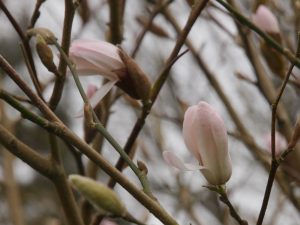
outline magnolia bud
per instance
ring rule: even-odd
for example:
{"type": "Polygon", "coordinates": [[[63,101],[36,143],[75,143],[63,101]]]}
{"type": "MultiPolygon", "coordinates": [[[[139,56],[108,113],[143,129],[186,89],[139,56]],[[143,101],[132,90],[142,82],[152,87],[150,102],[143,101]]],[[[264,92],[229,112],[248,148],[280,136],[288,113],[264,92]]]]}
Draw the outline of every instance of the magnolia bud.
{"type": "Polygon", "coordinates": [[[255,13],[254,15],[253,13],[251,20],[252,18],[253,23],[265,32],[270,33],[280,33],[280,30],[279,25],[277,19],[273,13],[265,6],[264,5],[260,5],[257,9],[255,13]]]}
{"type": "Polygon", "coordinates": [[[40,35],[45,40],[47,44],[54,44],[57,38],[55,36],[49,29],[45,28],[31,28],[33,29],[28,29],[26,34],[29,36],[35,36],[40,35]]]}
{"type": "Polygon", "coordinates": [[[110,188],[89,178],[78,175],[71,175],[70,174],[69,179],[72,185],[93,205],[98,209],[107,213],[114,216],[118,216],[122,217],[126,215],[127,215],[127,211],[123,204],[115,193],[110,188]]]}
{"type": "Polygon", "coordinates": [[[196,105],[189,107],[184,116],[183,127],[183,135],[185,143],[189,150],[195,157],[203,167],[201,171],[204,176],[210,184],[219,185],[226,183],[230,178],[232,170],[231,161],[228,150],[227,130],[223,121],[219,114],[206,102],[201,102],[196,105]]]}
{"type": "Polygon", "coordinates": [[[231,161],[228,150],[227,130],[223,121],[219,114],[206,102],[199,102],[198,104],[188,108],[184,115],[183,128],[183,135],[185,143],[188,149],[198,161],[200,165],[195,165],[183,162],[176,154],[170,151],[164,151],[163,156],[166,162],[175,167],[182,170],[195,170],[199,169],[208,182],[212,185],[222,185],[226,183],[231,176],[232,170],[231,161]]]}
{"type": "Polygon", "coordinates": [[[58,74],[58,71],[56,66],[54,63],[53,58],[53,54],[51,49],[47,44],[45,40],[42,36],[38,34],[36,38],[36,49],[39,56],[43,64],[48,70],[49,71],[55,74],[58,74]]]}
{"type": "Polygon", "coordinates": [[[120,79],[120,80],[116,85],[123,89],[125,92],[134,98],[139,99],[146,100],[148,99],[151,87],[151,84],[148,78],[140,68],[134,61],[131,57],[128,56],[126,52],[119,48],[119,55],[126,67],[128,73],[122,76],[121,74],[120,79]]]}
{"type": "MultiPolygon", "coordinates": [[[[279,25],[277,19],[273,13],[265,6],[264,5],[260,5],[256,11],[252,16],[252,20],[254,24],[269,35],[276,41],[280,44],[282,43],[282,37],[281,37],[279,25]]],[[[269,67],[272,71],[275,74],[281,77],[282,79],[285,76],[286,64],[284,57],[279,53],[271,47],[263,40],[262,40],[260,45],[262,53],[269,67]]]]}

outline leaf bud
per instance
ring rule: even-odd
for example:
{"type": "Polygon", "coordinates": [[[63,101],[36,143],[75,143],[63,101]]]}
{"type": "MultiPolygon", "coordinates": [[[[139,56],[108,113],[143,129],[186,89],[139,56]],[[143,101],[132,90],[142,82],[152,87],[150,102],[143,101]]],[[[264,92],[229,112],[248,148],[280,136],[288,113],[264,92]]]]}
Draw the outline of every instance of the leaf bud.
{"type": "Polygon", "coordinates": [[[57,39],[54,34],[53,32],[46,28],[31,28],[33,29],[28,29],[26,33],[29,37],[33,36],[37,36],[38,35],[42,36],[42,37],[48,45],[54,44],[55,43],[57,39]]]}
{"type": "Polygon", "coordinates": [[[83,176],[77,175],[70,175],[69,180],[74,187],[96,208],[101,211],[110,215],[123,217],[128,214],[126,208],[120,200],[116,193],[106,186],[89,178],[83,176]]]}
{"type": "Polygon", "coordinates": [[[57,75],[58,74],[59,74],[56,66],[53,60],[53,54],[51,49],[47,44],[47,43],[44,38],[40,35],[38,34],[36,37],[36,49],[39,56],[43,64],[48,70],[49,71],[57,75]]]}

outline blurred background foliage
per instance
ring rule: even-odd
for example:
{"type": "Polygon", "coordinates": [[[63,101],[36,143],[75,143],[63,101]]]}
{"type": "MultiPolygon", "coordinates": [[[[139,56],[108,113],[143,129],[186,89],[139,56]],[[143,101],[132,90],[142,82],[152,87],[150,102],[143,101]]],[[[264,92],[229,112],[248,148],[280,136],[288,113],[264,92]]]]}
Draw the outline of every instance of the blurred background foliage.
{"type": "MultiPolygon", "coordinates": [[[[250,225],[254,223],[260,208],[268,173],[259,157],[270,157],[264,139],[270,133],[271,107],[258,81],[256,69],[245,50],[245,45],[233,19],[216,1],[211,1],[195,25],[189,37],[197,55],[202,58],[202,66],[191,50],[176,63],[151,113],[141,134],[136,142],[134,160],[142,160],[148,167],[150,183],[161,204],[182,224],[234,224],[226,207],[219,202],[217,196],[203,188],[205,181],[199,172],[180,172],[166,165],[162,158],[162,151],[167,150],[174,150],[187,161],[194,161],[187,152],[181,134],[181,129],[184,112],[188,106],[203,100],[215,106],[225,120],[229,135],[229,146],[233,164],[233,175],[227,186],[230,197],[237,208],[250,225]],[[220,97],[220,92],[209,78],[210,75],[215,79],[256,144],[250,148],[228,110],[228,106],[220,97]]],[[[0,167],[0,224],[7,225],[36,224],[55,225],[64,224],[60,203],[51,183],[1,147],[0,167]],[[20,203],[19,211],[21,220],[12,217],[9,204],[9,192],[11,185],[18,190],[20,203]]],[[[135,58],[146,74],[154,81],[173,47],[178,34],[164,13],[159,13],[154,19],[152,28],[146,34],[135,58]]],[[[107,128],[123,147],[140,112],[139,103],[132,100],[115,88],[104,102],[104,110],[100,110],[101,120],[107,120],[107,128]]],[[[279,22],[284,46],[294,51],[296,44],[296,39],[300,26],[300,0],[244,0],[235,2],[242,13],[249,18],[259,4],[265,3],[276,16],[279,22]]],[[[76,12],[71,39],[83,38],[104,40],[108,38],[109,10],[107,0],[81,0],[81,5],[76,12]]],[[[124,15],[124,38],[121,45],[130,55],[135,47],[139,36],[158,1],[127,0],[124,15]]],[[[1,123],[11,126],[17,137],[37,151],[46,155],[50,153],[47,133],[31,123],[22,119],[11,107],[1,102],[1,123]]],[[[299,213],[300,205],[291,202],[291,198],[277,182],[272,192],[271,201],[265,221],[269,225],[284,224],[297,225],[300,220],[299,213]]],[[[19,45],[20,39],[1,10],[0,12],[0,54],[6,58],[32,87],[19,45]]],[[[64,89],[63,96],[56,113],[66,124],[83,138],[84,134],[82,118],[77,118],[76,114],[84,105],[71,77],[68,77],[64,89]]],[[[60,39],[62,30],[64,13],[64,1],[56,0],[46,1],[41,5],[40,15],[35,26],[48,28],[60,39]]],[[[284,109],[288,114],[291,124],[295,123],[299,110],[299,69],[294,69],[293,83],[289,84],[283,98],[284,109]]],[[[23,1],[3,1],[23,30],[27,29],[36,1],[32,0],[23,1]]],[[[279,173],[284,173],[288,188],[296,199],[300,199],[299,150],[297,155],[293,153],[290,157],[296,159],[279,173]]],[[[117,185],[116,190],[126,204],[129,211],[148,224],[161,224],[152,216],[124,190],[117,185]]],[[[246,35],[254,44],[257,59],[262,63],[267,79],[271,81],[276,91],[282,81],[279,76],[273,73],[260,51],[259,37],[247,29],[242,28],[246,35]]],[[[45,99],[50,98],[54,77],[42,65],[35,52],[34,41],[30,41],[39,78],[43,85],[45,99]]],[[[168,12],[182,28],[190,11],[189,1],[175,0],[168,6],[168,12]]],[[[61,150],[65,168],[68,174],[80,172],[73,153],[61,140],[58,145],[61,150]]],[[[101,146],[101,137],[97,136],[93,143],[113,165],[117,161],[118,155],[106,141],[101,146]]],[[[82,157],[86,172],[105,183],[110,178],[100,170],[93,170],[87,158],[82,157]]],[[[1,73],[0,87],[22,97],[22,93],[5,74],[1,73]]],[[[90,83],[100,87],[102,80],[99,76],[81,78],[85,89],[90,83]]],[[[123,173],[137,183],[133,173],[127,168],[123,173]]],[[[278,131],[283,132],[280,123],[278,131]]],[[[120,225],[124,222],[114,221],[120,225]]]]}

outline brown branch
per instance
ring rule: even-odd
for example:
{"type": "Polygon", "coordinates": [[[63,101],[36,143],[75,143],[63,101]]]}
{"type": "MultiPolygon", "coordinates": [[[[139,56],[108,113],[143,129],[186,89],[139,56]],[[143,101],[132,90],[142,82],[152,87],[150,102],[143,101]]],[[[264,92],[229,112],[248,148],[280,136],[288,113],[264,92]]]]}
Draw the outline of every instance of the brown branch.
{"type": "Polygon", "coordinates": [[[109,0],[108,3],[109,3],[110,13],[110,21],[109,25],[110,29],[110,42],[114,44],[119,44],[122,42],[123,38],[123,18],[125,6],[125,0],[109,0]]]}
{"type": "MultiPolygon", "coordinates": [[[[166,64],[162,71],[159,75],[153,87],[151,92],[150,103],[143,106],[143,110],[141,115],[136,122],[126,143],[124,149],[127,154],[130,154],[135,141],[137,138],[145,123],[145,121],[156,99],[168,76],[172,66],[178,58],[178,55],[190,31],[198,17],[201,13],[209,1],[207,0],[198,1],[193,8],[185,25],[179,36],[173,49],[171,53],[166,62],[166,64]]],[[[121,157],[117,163],[117,168],[121,171],[123,167],[124,163],[121,157]]],[[[112,187],[115,185],[115,181],[111,180],[109,182],[109,186],[112,187]]]]}
{"type": "Polygon", "coordinates": [[[21,89],[31,100],[34,105],[39,108],[42,113],[50,120],[55,121],[59,121],[59,120],[56,116],[48,107],[43,100],[36,95],[30,88],[20,77],[21,77],[15,70],[5,59],[1,54],[0,56],[0,68],[2,68],[4,72],[6,72],[9,77],[18,85],[21,89]]]}
{"type": "Polygon", "coordinates": [[[248,225],[248,222],[242,219],[237,212],[229,200],[227,195],[225,191],[224,193],[220,194],[220,200],[225,204],[228,206],[231,216],[241,225],[248,225]]]}
{"type": "Polygon", "coordinates": [[[16,180],[15,180],[13,164],[15,157],[16,156],[12,155],[8,150],[2,149],[3,163],[3,183],[5,188],[4,190],[7,201],[9,207],[10,217],[12,224],[17,225],[25,225],[24,217],[23,212],[21,198],[20,190],[16,180]]]}
{"type": "Polygon", "coordinates": [[[67,178],[62,167],[58,167],[55,172],[50,178],[51,180],[54,184],[63,208],[66,219],[68,223],[68,225],[84,225],[83,220],[79,212],[79,209],[75,201],[73,193],[67,178]]]}
{"type": "MultiPolygon", "coordinates": [[[[62,39],[61,46],[64,52],[68,55],[69,51],[71,37],[72,29],[72,25],[75,12],[75,7],[72,0],[65,0],[65,15],[63,29],[62,39]]],[[[60,56],[59,64],[58,69],[60,76],[56,77],[56,78],[53,90],[52,95],[49,102],[50,108],[53,110],[55,110],[61,98],[65,81],[67,68],[67,64],[62,56],[60,56]]]]}
{"type": "Polygon", "coordinates": [[[34,27],[36,22],[38,19],[40,15],[40,10],[39,12],[41,5],[47,0],[36,0],[36,3],[35,8],[31,17],[29,27],[28,25],[28,29],[30,29],[34,27]]]}
{"type": "MultiPolygon", "coordinates": [[[[170,225],[178,225],[174,219],[154,200],[140,190],[122,175],[118,170],[113,167],[98,153],[86,143],[84,142],[64,125],[60,122],[51,122],[29,111],[24,107],[17,102],[12,98],[11,98],[9,102],[9,96],[3,91],[0,92],[0,97],[5,99],[9,104],[22,113],[23,117],[26,118],[52,133],[53,133],[60,137],[65,141],[76,147],[79,150],[102,169],[105,172],[112,177],[122,186],[135,198],[154,214],[155,216],[165,224],[170,225]]],[[[0,128],[0,135],[4,141],[9,141],[6,137],[0,128]]],[[[49,177],[54,174],[53,172],[43,170],[43,172],[48,172],[49,177]]],[[[15,148],[10,145],[10,149],[12,152],[15,148]]],[[[31,159],[32,156],[28,156],[26,159],[32,160],[31,159]]],[[[34,160],[34,164],[35,163],[40,160],[34,160]]],[[[48,110],[42,109],[46,112],[48,110]]],[[[0,142],[3,140],[0,138],[0,142]]],[[[19,141],[14,138],[15,141],[19,141]]],[[[23,155],[19,155],[23,158],[23,155]]],[[[44,105],[40,106],[43,107],[44,105]]]]}
{"type": "MultiPolygon", "coordinates": [[[[228,112],[236,126],[239,133],[240,138],[248,148],[254,157],[260,161],[266,170],[270,170],[269,169],[270,164],[268,158],[263,155],[263,150],[256,144],[254,139],[245,126],[239,116],[236,112],[229,99],[224,92],[220,84],[216,78],[215,79],[216,75],[212,72],[204,61],[201,56],[191,42],[187,38],[186,44],[192,54],[198,65],[203,71],[206,77],[220,98],[227,109],[228,112]]],[[[295,207],[299,209],[299,205],[296,200],[291,190],[288,185],[288,181],[287,181],[285,176],[281,173],[282,174],[277,174],[277,179],[278,183],[283,191],[289,198],[295,207]]],[[[180,33],[180,28],[174,16],[167,10],[165,10],[164,14],[167,19],[173,26],[179,35],[180,33]]]]}
{"type": "Polygon", "coordinates": [[[138,51],[145,36],[147,32],[151,27],[153,21],[158,14],[172,2],[172,0],[168,0],[163,3],[159,1],[157,3],[147,22],[143,28],[143,29],[139,35],[138,36],[135,42],[136,43],[134,48],[131,54],[131,57],[134,58],[135,58],[136,54],[138,51]]]}
{"type": "MultiPolygon", "coordinates": [[[[276,99],[272,106],[272,113],[271,134],[271,138],[272,160],[271,169],[270,171],[268,180],[265,192],[264,197],[259,215],[257,222],[257,225],[261,225],[263,222],[264,217],[266,212],[272,188],[276,173],[277,169],[279,166],[279,162],[276,158],[275,150],[276,146],[275,145],[276,119],[277,108],[280,100],[282,96],[288,82],[290,76],[295,65],[296,64],[292,63],[289,68],[276,99]]],[[[298,35],[298,42],[296,55],[299,57],[300,51],[300,38],[299,40],[300,35],[298,35]]],[[[282,161],[290,151],[289,152],[288,150],[286,154],[282,155],[281,160],[282,161]]]]}
{"type": "Polygon", "coordinates": [[[49,161],[36,152],[31,148],[20,141],[14,136],[1,124],[0,125],[0,143],[4,146],[13,154],[25,162],[33,168],[38,171],[45,176],[49,177],[53,172],[50,164],[49,161]]]}

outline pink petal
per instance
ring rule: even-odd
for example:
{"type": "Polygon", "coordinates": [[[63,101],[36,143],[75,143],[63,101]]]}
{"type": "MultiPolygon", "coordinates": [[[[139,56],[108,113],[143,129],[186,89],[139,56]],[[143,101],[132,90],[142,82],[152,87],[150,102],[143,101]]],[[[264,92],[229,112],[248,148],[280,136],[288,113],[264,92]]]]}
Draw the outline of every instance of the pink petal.
{"type": "Polygon", "coordinates": [[[121,59],[118,60],[114,58],[107,54],[107,52],[98,52],[94,49],[82,48],[83,49],[78,49],[78,51],[74,52],[70,50],[70,54],[71,58],[73,56],[79,57],[88,61],[92,63],[96,66],[104,67],[110,70],[118,69],[119,68],[123,68],[124,66],[123,61],[122,63],[121,59]]]}
{"type": "Polygon", "coordinates": [[[265,6],[264,5],[260,5],[256,11],[254,15],[253,13],[252,19],[253,23],[257,26],[262,30],[266,32],[273,33],[279,33],[280,31],[280,30],[277,19],[273,13],[265,6]]]}
{"type": "MultiPolygon", "coordinates": [[[[96,91],[93,95],[89,100],[90,103],[92,108],[96,108],[95,107],[103,98],[113,87],[118,81],[118,79],[116,79],[112,81],[109,81],[106,83],[96,91]]],[[[79,118],[83,116],[84,114],[83,109],[82,109],[76,114],[75,118],[79,118]]]]}
{"type": "Polygon", "coordinates": [[[77,71],[82,75],[101,75],[105,77],[110,80],[113,80],[119,77],[114,71],[117,71],[126,67],[121,59],[119,55],[119,49],[115,46],[109,43],[101,41],[91,40],[77,40],[72,42],[69,53],[70,58],[75,62],[77,71]]]}
{"type": "Polygon", "coordinates": [[[89,84],[87,88],[86,94],[88,99],[89,99],[95,94],[98,89],[99,88],[95,85],[91,84],[89,84]]]}
{"type": "Polygon", "coordinates": [[[114,45],[110,43],[104,41],[98,40],[91,40],[79,39],[81,40],[76,40],[72,42],[72,47],[81,49],[84,46],[85,49],[89,49],[98,52],[103,52],[107,53],[108,56],[117,60],[118,61],[122,62],[118,53],[118,48],[114,45]]]}
{"type": "Polygon", "coordinates": [[[197,170],[201,169],[201,166],[187,163],[185,163],[174,153],[170,151],[164,151],[163,153],[163,157],[166,162],[170,165],[180,170],[185,170],[190,171],[197,170]]]}
{"type": "Polygon", "coordinates": [[[199,104],[189,107],[184,116],[183,129],[183,134],[186,145],[190,151],[198,160],[201,166],[210,172],[203,174],[209,183],[218,185],[223,184],[230,178],[232,170],[230,157],[228,151],[227,132],[223,120],[211,106],[205,102],[200,102],[199,104]],[[209,176],[204,174],[211,174],[209,176]]]}
{"type": "Polygon", "coordinates": [[[103,98],[113,87],[118,81],[118,79],[116,79],[112,81],[109,81],[103,85],[103,86],[99,88],[95,94],[94,94],[90,100],[90,103],[93,109],[103,98]]]}
{"type": "Polygon", "coordinates": [[[116,74],[112,71],[117,69],[115,68],[106,67],[96,62],[92,59],[83,55],[86,57],[80,56],[70,55],[71,59],[73,60],[76,65],[76,69],[79,74],[82,75],[101,75],[110,80],[116,79],[118,77],[117,74],[116,74]]]}

